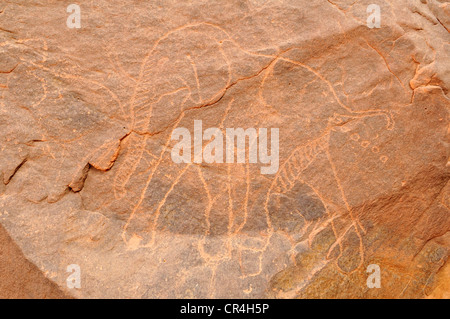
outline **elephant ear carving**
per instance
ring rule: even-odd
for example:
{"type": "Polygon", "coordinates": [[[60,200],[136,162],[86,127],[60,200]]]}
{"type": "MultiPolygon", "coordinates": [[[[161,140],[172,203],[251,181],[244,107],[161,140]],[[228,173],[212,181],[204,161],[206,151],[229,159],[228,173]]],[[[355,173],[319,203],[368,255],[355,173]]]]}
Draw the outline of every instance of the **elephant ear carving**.
{"type": "Polygon", "coordinates": [[[323,136],[310,142],[305,145],[300,146],[295,149],[280,168],[274,181],[273,191],[283,194],[291,190],[299,179],[302,172],[312,163],[319,153],[325,151],[328,146],[329,140],[329,132],[323,136]]]}
{"type": "MultiPolygon", "coordinates": [[[[123,198],[126,193],[126,186],[145,155],[147,144],[151,136],[163,132],[182,116],[187,109],[198,108],[219,101],[232,81],[228,59],[220,44],[226,36],[222,31],[214,27],[206,25],[198,25],[196,26],[189,26],[169,32],[158,40],[142,62],[140,73],[127,109],[131,116],[129,126],[131,135],[127,137],[127,149],[121,154],[124,158],[117,171],[114,181],[114,192],[117,199],[123,198]],[[196,45],[192,46],[195,41],[196,45]]],[[[151,153],[155,158],[159,158],[159,154],[151,153]]]]}

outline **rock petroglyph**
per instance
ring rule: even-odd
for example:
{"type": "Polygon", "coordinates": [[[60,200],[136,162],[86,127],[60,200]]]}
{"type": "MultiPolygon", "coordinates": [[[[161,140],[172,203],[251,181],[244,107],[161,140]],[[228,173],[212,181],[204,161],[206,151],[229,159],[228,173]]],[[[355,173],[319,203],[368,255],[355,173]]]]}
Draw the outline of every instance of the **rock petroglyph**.
{"type": "MultiPolygon", "coordinates": [[[[80,3],[81,21],[79,29],[66,27],[67,9],[58,1],[45,1],[38,8],[19,0],[0,5],[0,223],[25,256],[49,281],[41,285],[56,285],[64,296],[95,298],[114,297],[161,298],[172,297],[217,298],[273,297],[280,298],[337,297],[366,298],[407,298],[444,297],[450,238],[448,142],[450,66],[450,10],[447,1],[378,1],[382,16],[380,28],[367,27],[369,1],[281,1],[233,1],[200,1],[167,3],[103,1],[80,3]],[[194,131],[194,121],[202,121],[204,128],[217,128],[225,137],[227,128],[279,128],[279,168],[275,174],[261,174],[261,162],[174,163],[170,154],[176,143],[171,136],[177,127],[194,131]],[[370,290],[366,284],[368,265],[379,264],[383,275],[382,288],[370,290]],[[66,288],[67,265],[80,265],[83,285],[78,289],[66,288]]],[[[203,152],[215,139],[206,139],[201,146],[203,152]]],[[[251,146],[245,144],[245,154],[248,159],[251,146]]]]}

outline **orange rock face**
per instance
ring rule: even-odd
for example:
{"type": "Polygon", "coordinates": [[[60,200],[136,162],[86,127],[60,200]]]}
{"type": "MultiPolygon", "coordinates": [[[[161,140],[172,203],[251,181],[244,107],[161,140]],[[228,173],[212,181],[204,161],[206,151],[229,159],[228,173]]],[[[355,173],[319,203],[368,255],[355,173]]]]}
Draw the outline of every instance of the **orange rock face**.
{"type": "Polygon", "coordinates": [[[1,235],[0,262],[0,297],[164,298],[449,298],[449,288],[450,200],[449,171],[450,7],[447,1],[326,0],[210,1],[96,1],[68,7],[60,1],[14,1],[0,4],[0,223],[7,231],[1,235]],[[229,128],[255,129],[259,137],[230,150],[246,153],[244,160],[226,160],[226,144],[218,144],[211,128],[225,137],[229,128]],[[189,151],[203,155],[217,145],[212,155],[224,154],[221,161],[193,160],[176,163],[173,156],[179,141],[173,136],[181,129],[190,134],[189,151]],[[278,139],[266,137],[276,165],[274,173],[263,174],[261,168],[269,165],[261,155],[261,129],[278,129],[278,139]],[[195,120],[203,123],[200,144],[195,143],[195,120]],[[251,161],[253,142],[258,142],[258,160],[251,161]]]}
{"type": "Polygon", "coordinates": [[[0,289],[0,298],[4,299],[9,298],[24,299],[39,298],[41,299],[70,298],[69,295],[64,293],[56,284],[45,277],[36,266],[29,262],[18,247],[14,243],[3,228],[0,228],[0,239],[1,243],[0,250],[0,270],[1,274],[0,289]]]}

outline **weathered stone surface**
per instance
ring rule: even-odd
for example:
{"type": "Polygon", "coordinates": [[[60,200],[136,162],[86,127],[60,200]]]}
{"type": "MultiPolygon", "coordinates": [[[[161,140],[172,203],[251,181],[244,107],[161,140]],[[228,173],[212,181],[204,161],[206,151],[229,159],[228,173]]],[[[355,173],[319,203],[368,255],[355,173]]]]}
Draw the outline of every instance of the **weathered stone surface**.
{"type": "Polygon", "coordinates": [[[42,298],[69,298],[69,295],[65,294],[57,285],[45,277],[37,267],[28,261],[22,253],[19,247],[18,248],[4,229],[0,226],[0,271],[1,275],[0,288],[0,298],[14,298],[19,299],[42,298]]]}
{"type": "MultiPolygon", "coordinates": [[[[81,2],[81,29],[66,27],[68,1],[11,1],[0,3],[0,222],[35,269],[30,273],[17,273],[10,285],[1,286],[0,297],[108,297],[160,298],[171,297],[220,298],[246,297],[311,298],[448,298],[450,205],[449,167],[450,5],[445,1],[328,0],[206,1],[103,1],[81,2]],[[181,126],[193,132],[194,120],[201,120],[204,128],[279,128],[280,166],[276,175],[262,175],[258,163],[175,164],[171,159],[172,131],[181,126]],[[67,266],[72,264],[81,266],[81,289],[67,289],[67,266]],[[376,2],[381,8],[381,28],[367,28],[367,6],[376,2]],[[381,268],[381,288],[368,289],[366,268],[373,263],[381,268]],[[20,292],[9,287],[20,282],[37,282],[20,292]],[[33,279],[38,269],[46,279],[33,279]]],[[[8,276],[11,264],[5,266],[0,255],[0,283],[8,276]]]]}

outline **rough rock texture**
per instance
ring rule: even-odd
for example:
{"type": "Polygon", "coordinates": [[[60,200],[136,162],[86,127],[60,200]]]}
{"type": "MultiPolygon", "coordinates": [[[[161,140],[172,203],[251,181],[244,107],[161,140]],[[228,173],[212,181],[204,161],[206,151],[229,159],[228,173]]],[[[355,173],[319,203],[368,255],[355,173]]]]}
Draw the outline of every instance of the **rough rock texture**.
{"type": "Polygon", "coordinates": [[[23,254],[24,258],[6,235],[0,234],[0,297],[124,297],[163,298],[167,297],[222,298],[243,297],[312,298],[449,298],[450,191],[449,178],[450,3],[440,0],[344,0],[110,1],[81,1],[81,29],[68,29],[66,8],[73,1],[38,1],[2,0],[0,8],[0,222],[23,254]],[[276,175],[260,175],[260,164],[174,164],[171,158],[171,132],[179,126],[193,130],[194,120],[202,120],[204,128],[280,128],[280,167],[276,175]],[[66,266],[77,263],[81,268],[81,289],[66,288],[66,266]],[[367,28],[367,6],[373,2],[381,6],[381,28],[367,28]],[[381,288],[368,289],[366,268],[373,263],[381,267],[381,288]]]}
{"type": "Polygon", "coordinates": [[[20,249],[12,240],[3,227],[0,227],[0,271],[1,275],[0,286],[0,298],[15,298],[19,299],[40,298],[65,298],[69,298],[69,295],[65,294],[59,287],[44,276],[36,266],[28,261],[22,253],[20,249]]]}

